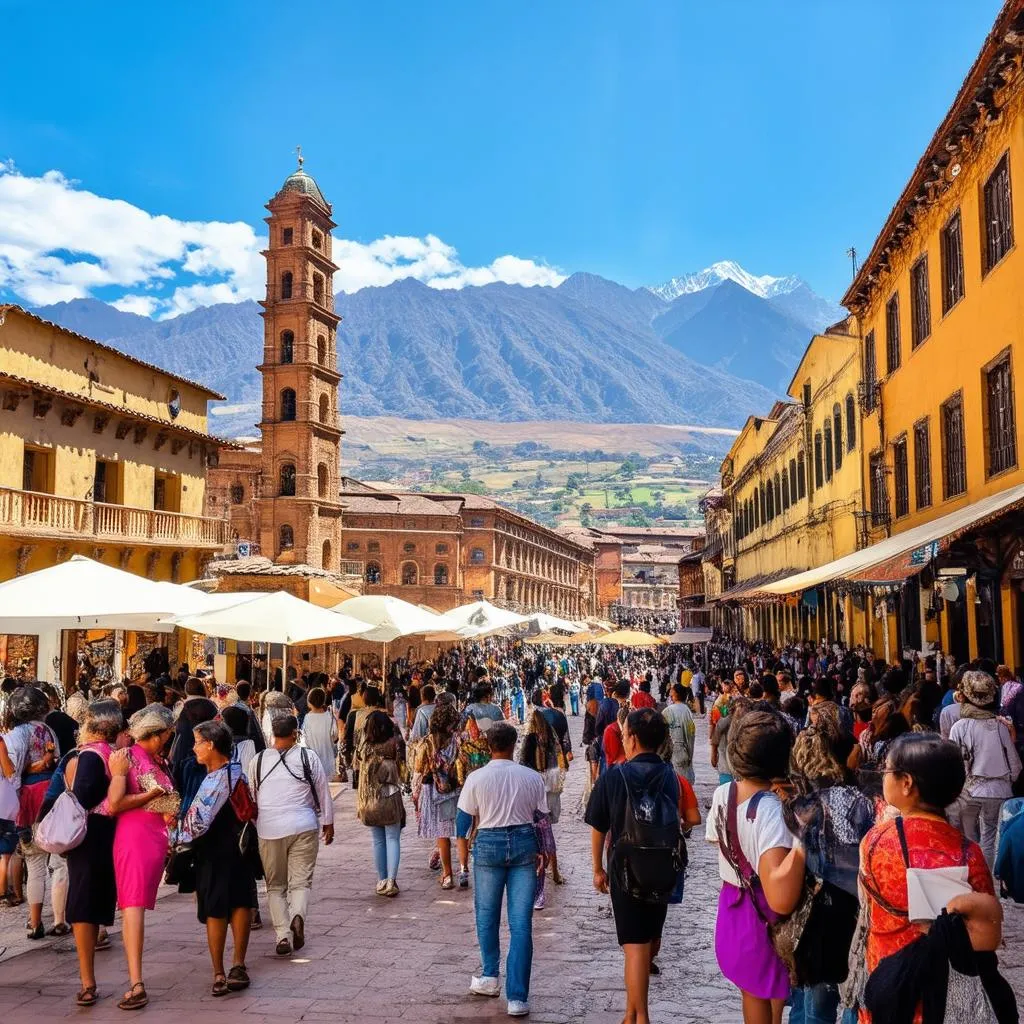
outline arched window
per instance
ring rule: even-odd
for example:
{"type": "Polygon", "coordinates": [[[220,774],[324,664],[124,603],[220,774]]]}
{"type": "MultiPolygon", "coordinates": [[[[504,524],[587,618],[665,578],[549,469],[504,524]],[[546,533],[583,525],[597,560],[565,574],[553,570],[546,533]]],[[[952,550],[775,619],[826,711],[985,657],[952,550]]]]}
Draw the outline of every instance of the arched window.
{"type": "Polygon", "coordinates": [[[296,469],[294,463],[283,463],[280,468],[279,473],[279,496],[295,496],[296,492],[296,469]]]}
{"type": "Polygon", "coordinates": [[[322,393],[319,398],[319,422],[323,424],[327,424],[329,415],[329,399],[327,393],[322,393]]]}
{"type": "Polygon", "coordinates": [[[244,486],[240,484],[230,486],[230,497],[231,503],[236,505],[244,503],[244,486]]]}
{"type": "Polygon", "coordinates": [[[318,273],[314,273],[313,278],[313,298],[316,303],[320,305],[324,305],[325,281],[324,276],[318,273]]]}
{"type": "Polygon", "coordinates": [[[777,472],[774,477],[774,504],[776,515],[781,514],[782,508],[782,496],[780,480],[780,476],[777,472]]]}
{"type": "Polygon", "coordinates": [[[856,444],[856,406],[853,394],[847,394],[846,401],[846,439],[847,451],[853,451],[856,444]]]}
{"type": "Polygon", "coordinates": [[[447,554],[449,550],[449,547],[447,543],[438,543],[435,547],[435,554],[447,554]]]}
{"type": "Polygon", "coordinates": [[[323,463],[318,463],[317,471],[318,497],[323,498],[327,497],[329,481],[327,464],[323,463]]]}
{"type": "Polygon", "coordinates": [[[774,518],[774,489],[770,481],[766,489],[767,493],[766,498],[766,522],[770,523],[774,518]]]}
{"type": "Polygon", "coordinates": [[[475,565],[484,563],[486,559],[484,549],[477,547],[471,549],[470,556],[470,562],[475,565]]]}
{"type": "Polygon", "coordinates": [[[843,455],[842,434],[842,410],[837,402],[833,409],[833,424],[834,458],[835,468],[837,472],[841,468],[843,455]]]}
{"type": "Polygon", "coordinates": [[[403,547],[403,553],[410,554],[416,552],[416,547],[415,543],[411,542],[406,542],[403,547]]]}
{"type": "Polygon", "coordinates": [[[289,271],[284,271],[281,276],[281,299],[291,299],[293,286],[293,274],[289,271]]]}
{"type": "Polygon", "coordinates": [[[292,331],[288,330],[282,332],[280,342],[280,363],[285,364],[291,364],[294,360],[294,335],[292,331]]]}
{"type": "Polygon", "coordinates": [[[290,388],[286,388],[282,390],[280,397],[280,418],[282,422],[293,421],[296,419],[296,395],[294,390],[290,388]]]}
{"type": "Polygon", "coordinates": [[[826,418],[823,429],[824,459],[824,475],[826,481],[830,481],[833,473],[833,456],[832,437],[831,420],[826,418]]]}
{"type": "Polygon", "coordinates": [[[759,488],[755,487],[753,498],[754,522],[755,529],[759,527],[761,523],[761,517],[760,513],[761,503],[761,497],[759,488]]]}
{"type": "Polygon", "coordinates": [[[287,524],[282,524],[279,529],[279,549],[281,552],[294,549],[294,537],[293,528],[287,524]]]}
{"type": "Polygon", "coordinates": [[[434,585],[439,586],[449,586],[449,571],[447,565],[441,564],[437,564],[434,568],[434,585]]]}
{"type": "Polygon", "coordinates": [[[789,463],[789,486],[791,498],[791,503],[795,504],[798,499],[797,484],[797,459],[791,459],[789,463]]]}
{"type": "Polygon", "coordinates": [[[380,552],[380,545],[379,541],[367,541],[367,552],[380,552]]]}
{"type": "Polygon", "coordinates": [[[332,557],[332,546],[330,540],[324,540],[322,548],[322,568],[329,571],[332,567],[331,561],[332,557]]]}
{"type": "Polygon", "coordinates": [[[365,571],[365,580],[367,584],[379,584],[381,581],[381,568],[378,562],[371,561],[367,563],[365,571]]]}
{"type": "Polygon", "coordinates": [[[317,339],[317,357],[319,365],[325,365],[327,360],[327,345],[325,337],[323,335],[319,335],[317,339]]]}
{"type": "Polygon", "coordinates": [[[418,584],[418,568],[415,562],[407,562],[402,564],[401,575],[401,584],[407,586],[418,584]]]}
{"type": "Polygon", "coordinates": [[[814,444],[814,484],[816,490],[823,485],[824,480],[823,475],[823,468],[822,433],[819,431],[815,433],[814,444]]]}
{"type": "Polygon", "coordinates": [[[767,487],[763,483],[760,488],[760,512],[762,525],[767,525],[768,521],[769,521],[767,513],[767,487]]]}
{"type": "Polygon", "coordinates": [[[783,511],[787,510],[790,506],[790,491],[789,476],[788,472],[783,471],[781,479],[782,487],[782,507],[783,511]]]}

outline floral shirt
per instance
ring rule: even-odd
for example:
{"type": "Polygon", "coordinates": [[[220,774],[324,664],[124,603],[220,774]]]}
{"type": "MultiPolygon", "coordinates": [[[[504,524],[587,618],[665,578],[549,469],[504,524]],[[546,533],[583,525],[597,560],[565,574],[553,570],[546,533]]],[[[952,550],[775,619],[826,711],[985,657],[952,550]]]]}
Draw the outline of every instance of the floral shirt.
{"type": "Polygon", "coordinates": [[[217,815],[227,802],[235,785],[245,777],[241,767],[237,762],[231,761],[207,775],[182,820],[171,836],[172,843],[189,843],[199,838],[208,831],[217,815]]]}

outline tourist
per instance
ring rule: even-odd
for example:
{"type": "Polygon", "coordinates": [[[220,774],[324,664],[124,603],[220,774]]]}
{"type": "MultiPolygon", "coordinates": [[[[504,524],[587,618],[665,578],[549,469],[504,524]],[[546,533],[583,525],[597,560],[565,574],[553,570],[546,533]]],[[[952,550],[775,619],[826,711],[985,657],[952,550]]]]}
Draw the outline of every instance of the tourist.
{"type": "Polygon", "coordinates": [[[135,744],[111,754],[108,762],[111,776],[108,797],[109,812],[116,817],[113,855],[118,904],[122,918],[122,931],[129,977],[129,988],[118,1006],[124,1010],[138,1009],[149,1003],[142,973],[145,911],[154,909],[168,851],[167,819],[175,820],[179,807],[179,801],[161,753],[170,741],[174,729],[173,715],[161,704],[151,704],[131,716],[128,727],[135,744]]]}
{"type": "Polygon", "coordinates": [[[345,725],[344,738],[344,748],[347,759],[352,771],[352,788],[358,790],[360,766],[359,752],[362,744],[363,731],[367,717],[373,710],[384,709],[384,699],[382,689],[373,685],[367,685],[363,692],[361,706],[350,711],[345,725]]]}
{"type": "Polygon", "coordinates": [[[1013,795],[1013,786],[1021,772],[1021,761],[1006,722],[996,716],[1000,706],[997,681],[982,671],[969,671],[963,674],[960,686],[961,694],[960,717],[951,728],[949,739],[959,747],[968,771],[963,791],[950,813],[950,818],[963,832],[967,838],[979,843],[990,870],[994,867],[999,816],[1004,801],[1013,795]]]}
{"type": "Polygon", "coordinates": [[[706,838],[718,846],[721,887],[715,933],[715,952],[723,976],[741,990],[744,1024],[779,1024],[790,989],[788,970],[770,942],[768,923],[792,913],[802,896],[805,872],[805,855],[786,825],[782,805],[771,789],[772,780],[788,776],[793,734],[787,723],[776,712],[740,707],[731,709],[727,756],[734,780],[716,788],[707,821],[706,838]]]}
{"type": "Polygon", "coordinates": [[[504,717],[500,708],[493,703],[494,687],[485,676],[478,681],[474,691],[474,701],[466,706],[465,712],[475,719],[482,732],[486,732],[492,723],[503,721],[504,717]]]}
{"type": "Polygon", "coordinates": [[[88,815],[85,837],[80,844],[67,852],[68,888],[66,915],[73,932],[78,959],[81,987],[75,1001],[82,1007],[94,1006],[98,998],[94,962],[100,928],[113,926],[117,896],[113,853],[115,822],[109,813],[107,803],[110,781],[108,764],[115,743],[123,725],[123,712],[115,700],[105,699],[91,703],[81,730],[78,756],[65,769],[65,783],[88,815]]]}
{"type": "Polygon", "coordinates": [[[687,779],[692,785],[695,781],[695,773],[692,765],[696,735],[696,725],[692,713],[685,700],[685,686],[681,683],[674,683],[670,691],[671,701],[663,710],[662,715],[668,727],[672,748],[672,765],[677,774],[687,779]]]}
{"type": "Polygon", "coordinates": [[[691,690],[698,704],[699,714],[704,717],[705,711],[705,699],[707,686],[706,679],[702,666],[699,663],[690,681],[691,690]]]}
{"type": "Polygon", "coordinates": [[[645,708],[651,708],[656,706],[656,702],[651,693],[651,682],[649,678],[646,678],[639,683],[639,688],[632,695],[630,700],[631,708],[634,710],[645,708]]]}
{"type": "Polygon", "coordinates": [[[302,724],[302,733],[305,744],[316,753],[329,779],[334,778],[337,759],[338,729],[336,720],[328,704],[327,693],[321,686],[311,688],[308,695],[308,709],[302,724]]]}
{"type": "Polygon", "coordinates": [[[459,797],[457,810],[472,820],[477,831],[474,849],[474,903],[477,935],[482,963],[481,975],[472,977],[469,991],[475,995],[495,997],[500,995],[500,946],[499,931],[502,903],[506,893],[510,944],[506,967],[507,1014],[515,1017],[528,1015],[533,950],[532,921],[537,875],[544,872],[546,860],[538,833],[537,821],[547,822],[547,799],[544,785],[538,772],[512,762],[517,736],[515,728],[507,723],[496,723],[486,734],[492,757],[487,765],[470,775],[459,797]]]}
{"type": "Polygon", "coordinates": [[[669,902],[643,899],[627,890],[622,881],[625,871],[619,868],[623,847],[618,845],[629,828],[636,827],[627,821],[632,794],[666,793],[675,807],[677,828],[699,824],[700,818],[694,793],[657,754],[669,736],[667,724],[654,708],[645,708],[630,712],[624,720],[623,737],[627,761],[616,770],[605,772],[598,781],[587,805],[585,821],[593,829],[591,846],[594,888],[600,893],[610,893],[618,943],[624,949],[626,1001],[624,1024],[649,1024],[648,994],[649,980],[660,945],[669,902]],[[603,858],[608,834],[611,838],[607,869],[603,858]]]}
{"type": "Polygon", "coordinates": [[[579,675],[574,673],[570,679],[569,688],[569,697],[571,714],[574,718],[579,716],[579,710],[581,691],[579,675]]]}
{"type": "Polygon", "coordinates": [[[256,821],[260,858],[265,873],[268,903],[277,941],[276,954],[283,957],[305,946],[305,923],[321,831],[324,844],[331,845],[334,835],[334,810],[325,770],[315,752],[298,744],[298,724],[295,715],[281,715],[273,717],[273,746],[255,756],[249,767],[248,773],[258,810],[256,821]]]}
{"type": "Polygon", "coordinates": [[[255,742],[249,738],[248,718],[243,709],[236,705],[229,705],[223,709],[220,716],[222,721],[231,732],[233,743],[232,760],[244,766],[248,765],[257,752],[255,742]]]}
{"type": "MultiPolygon", "coordinates": [[[[519,763],[537,772],[544,782],[548,820],[551,825],[558,824],[561,812],[561,797],[566,771],[566,764],[560,743],[542,708],[535,706],[529,719],[519,754],[519,763]]],[[[543,910],[546,905],[545,883],[546,873],[539,875],[534,910],[543,910]]],[[[555,884],[562,884],[564,880],[558,870],[557,851],[552,848],[549,859],[555,884]]]]}
{"type": "Polygon", "coordinates": [[[255,874],[252,856],[240,850],[240,838],[244,826],[235,809],[235,789],[246,785],[245,776],[239,765],[231,760],[233,741],[230,731],[221,722],[209,721],[195,726],[194,749],[198,763],[207,769],[207,774],[187,811],[175,836],[177,842],[191,844],[195,857],[195,886],[198,920],[205,924],[213,974],[212,996],[219,997],[247,988],[251,983],[245,962],[250,933],[251,908],[255,902],[255,874]],[[225,974],[224,955],[229,924],[233,942],[233,960],[231,970],[225,974]]]}
{"type": "Polygon", "coordinates": [[[432,684],[427,684],[422,689],[421,693],[422,701],[416,709],[415,715],[410,734],[410,741],[423,740],[429,733],[429,723],[435,708],[436,690],[432,684]]]}
{"type": "Polygon", "coordinates": [[[407,821],[402,794],[402,783],[405,759],[401,736],[390,717],[383,710],[373,710],[367,718],[364,729],[360,759],[362,763],[356,809],[357,818],[370,828],[377,876],[376,894],[393,898],[399,894],[397,877],[400,860],[400,837],[407,821]]]}

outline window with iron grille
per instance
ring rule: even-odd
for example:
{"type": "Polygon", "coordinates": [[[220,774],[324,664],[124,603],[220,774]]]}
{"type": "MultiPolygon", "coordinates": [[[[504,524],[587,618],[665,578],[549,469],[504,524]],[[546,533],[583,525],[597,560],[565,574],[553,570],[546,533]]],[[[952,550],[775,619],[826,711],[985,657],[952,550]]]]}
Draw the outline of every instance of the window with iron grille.
{"type": "Polygon", "coordinates": [[[839,403],[835,403],[833,409],[833,429],[834,451],[834,461],[836,473],[841,468],[843,455],[842,432],[842,415],[839,403]]]}
{"type": "Polygon", "coordinates": [[[884,454],[879,452],[871,455],[869,459],[870,493],[870,508],[872,519],[872,525],[883,525],[888,519],[888,501],[886,488],[884,454]]]}
{"type": "Polygon", "coordinates": [[[797,479],[797,462],[794,458],[789,461],[789,490],[793,504],[798,500],[797,479]]]}
{"type": "Polygon", "coordinates": [[[790,493],[789,476],[788,472],[784,470],[781,476],[782,491],[781,492],[781,506],[784,512],[790,507],[790,493]]]}
{"type": "Polygon", "coordinates": [[[833,473],[833,452],[832,439],[831,420],[827,417],[824,424],[824,476],[826,481],[830,481],[833,473]]]}
{"type": "Polygon", "coordinates": [[[932,502],[930,444],[929,422],[927,418],[917,422],[914,428],[915,484],[917,509],[921,509],[931,506],[932,502]]]}
{"type": "Polygon", "coordinates": [[[822,439],[821,432],[816,432],[814,440],[814,484],[816,490],[823,485],[823,462],[822,439]]]}
{"type": "Polygon", "coordinates": [[[886,356],[887,374],[891,374],[901,366],[899,301],[898,294],[894,294],[886,304],[886,356]]]}
{"type": "Polygon", "coordinates": [[[868,413],[875,409],[875,390],[874,386],[877,379],[876,346],[875,333],[872,329],[865,337],[864,354],[864,381],[866,389],[865,408],[868,413]]]}
{"type": "Polygon", "coordinates": [[[774,478],[775,506],[776,514],[780,516],[782,509],[782,493],[780,481],[780,476],[777,472],[774,478]]]}
{"type": "Polygon", "coordinates": [[[943,315],[960,301],[964,294],[964,273],[962,227],[960,211],[958,210],[947,223],[941,234],[942,280],[943,286],[942,303],[943,315]]]}
{"type": "Polygon", "coordinates": [[[931,334],[930,297],[927,255],[922,255],[913,266],[910,273],[911,294],[912,348],[916,348],[931,334]]]}
{"type": "Polygon", "coordinates": [[[943,473],[944,498],[953,497],[966,492],[966,466],[965,443],[962,394],[958,393],[941,406],[941,416],[943,473]]]}
{"type": "Polygon", "coordinates": [[[798,497],[802,500],[806,495],[806,466],[804,454],[801,452],[798,457],[797,467],[798,497]]]}
{"type": "Polygon", "coordinates": [[[895,500],[895,517],[899,518],[908,515],[910,510],[907,439],[905,435],[893,443],[893,469],[895,500]]]}
{"type": "Polygon", "coordinates": [[[1007,153],[1001,159],[983,189],[985,224],[985,272],[989,271],[1003,258],[1013,245],[1012,209],[1009,158],[1007,153]]]}
{"type": "Polygon", "coordinates": [[[1014,410],[1013,406],[1014,398],[1009,352],[985,373],[988,425],[987,437],[988,449],[988,474],[993,475],[1015,466],[1017,462],[1014,410]]]}
{"type": "Polygon", "coordinates": [[[856,404],[852,393],[847,395],[846,400],[846,437],[847,451],[852,453],[856,444],[856,404]]]}

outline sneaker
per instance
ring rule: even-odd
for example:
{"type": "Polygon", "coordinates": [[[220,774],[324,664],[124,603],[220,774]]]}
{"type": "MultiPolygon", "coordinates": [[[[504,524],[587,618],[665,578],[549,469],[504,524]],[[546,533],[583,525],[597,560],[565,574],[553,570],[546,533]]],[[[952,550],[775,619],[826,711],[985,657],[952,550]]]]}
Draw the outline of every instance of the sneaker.
{"type": "Polygon", "coordinates": [[[441,858],[439,850],[435,848],[431,854],[428,863],[429,870],[434,871],[439,871],[441,868],[441,858]]]}
{"type": "Polygon", "coordinates": [[[546,905],[546,895],[542,892],[535,900],[533,907],[534,911],[541,911],[545,909],[546,905]]]}
{"type": "Polygon", "coordinates": [[[458,871],[458,885],[460,889],[469,889],[469,870],[463,867],[458,871]]]}
{"type": "Polygon", "coordinates": [[[523,1001],[515,1001],[509,1000],[507,1009],[508,1015],[514,1017],[521,1017],[529,1014],[529,1006],[527,1002],[523,1001]]]}
{"type": "Polygon", "coordinates": [[[385,887],[382,894],[387,897],[395,897],[399,895],[400,890],[395,880],[389,880],[385,883],[385,887]]]}
{"type": "Polygon", "coordinates": [[[500,994],[500,980],[496,977],[480,977],[474,976],[471,978],[470,991],[471,994],[488,997],[498,997],[500,994]]]}

